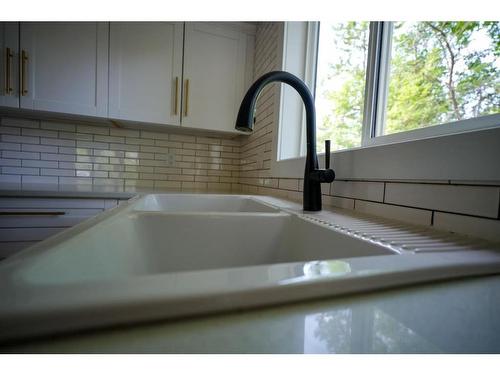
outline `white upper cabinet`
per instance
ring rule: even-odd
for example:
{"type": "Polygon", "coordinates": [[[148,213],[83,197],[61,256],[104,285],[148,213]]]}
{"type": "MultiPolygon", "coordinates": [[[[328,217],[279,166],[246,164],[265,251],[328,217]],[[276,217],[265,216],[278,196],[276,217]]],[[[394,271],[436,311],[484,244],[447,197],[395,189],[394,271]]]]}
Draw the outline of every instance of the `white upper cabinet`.
{"type": "Polygon", "coordinates": [[[182,72],[183,24],[170,22],[111,22],[110,27],[109,101],[109,118],[162,124],[180,125],[182,72]]]}
{"type": "Polygon", "coordinates": [[[0,45],[1,51],[0,106],[43,111],[64,114],[92,116],[112,119],[236,133],[234,123],[240,103],[253,78],[253,65],[255,26],[243,23],[217,22],[110,22],[0,22],[0,45]]]}
{"type": "Polygon", "coordinates": [[[0,22],[0,102],[0,106],[12,107],[19,108],[18,65],[19,23],[13,22],[0,22]]]}
{"type": "Polygon", "coordinates": [[[253,50],[253,37],[240,30],[232,24],[216,23],[185,23],[183,98],[182,126],[230,132],[235,132],[234,124],[239,106],[249,82],[252,70],[253,50]]]}
{"type": "Polygon", "coordinates": [[[64,113],[106,117],[108,112],[107,104],[108,100],[108,23],[84,22],[22,22],[20,29],[20,106],[23,108],[64,113]]]}

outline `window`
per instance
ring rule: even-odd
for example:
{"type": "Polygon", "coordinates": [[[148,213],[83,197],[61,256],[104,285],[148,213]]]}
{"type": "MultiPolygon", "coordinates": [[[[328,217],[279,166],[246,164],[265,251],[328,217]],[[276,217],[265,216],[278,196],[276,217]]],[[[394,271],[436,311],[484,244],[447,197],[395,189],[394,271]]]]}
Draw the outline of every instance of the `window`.
{"type": "Polygon", "coordinates": [[[500,74],[499,41],[500,35],[497,23],[487,22],[397,22],[388,24],[391,38],[389,73],[387,81],[387,95],[385,113],[378,125],[378,134],[389,134],[497,113],[500,107],[500,74]]]}
{"type": "MultiPolygon", "coordinates": [[[[301,42],[308,41],[305,65],[312,66],[316,74],[299,74],[315,94],[317,114],[317,152],[324,152],[324,139],[332,140],[332,151],[420,138],[500,125],[500,22],[342,22],[332,23],[322,22],[314,28],[302,28],[316,34],[301,37],[301,42]]],[[[278,160],[305,155],[304,140],[305,135],[302,115],[302,125],[297,126],[301,138],[292,152],[284,153],[285,147],[278,153],[278,160]]],[[[299,40],[291,34],[285,38],[290,43],[299,40]]],[[[293,107],[282,102],[282,108],[293,107]]],[[[284,69],[298,74],[284,65],[284,69]]],[[[291,127],[289,117],[286,126],[291,127]]]]}
{"type": "Polygon", "coordinates": [[[324,152],[324,140],[328,139],[332,140],[332,149],[336,150],[361,146],[361,139],[363,115],[367,60],[368,54],[369,22],[322,23],[319,33],[315,104],[317,113],[317,147],[319,152],[324,152]]]}

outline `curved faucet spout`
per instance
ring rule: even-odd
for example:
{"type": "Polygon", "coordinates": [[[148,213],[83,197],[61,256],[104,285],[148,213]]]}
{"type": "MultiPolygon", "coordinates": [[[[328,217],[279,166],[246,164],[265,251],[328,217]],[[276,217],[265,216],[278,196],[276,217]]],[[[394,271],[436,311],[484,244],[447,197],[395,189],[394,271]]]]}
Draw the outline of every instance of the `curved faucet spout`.
{"type": "Polygon", "coordinates": [[[293,87],[299,94],[305,106],[306,114],[306,134],[307,152],[304,176],[303,203],[304,210],[309,211],[318,211],[322,209],[321,198],[321,188],[320,183],[325,182],[329,183],[333,181],[335,175],[332,169],[320,170],[318,167],[318,162],[316,150],[316,134],[315,111],[314,100],[308,88],[301,79],[290,73],[283,71],[274,71],[263,75],[253,83],[245,95],[241,103],[236,122],[235,129],[242,131],[249,132],[253,131],[254,117],[255,108],[258,97],[263,88],[268,84],[274,82],[280,82],[285,83],[293,87]]]}

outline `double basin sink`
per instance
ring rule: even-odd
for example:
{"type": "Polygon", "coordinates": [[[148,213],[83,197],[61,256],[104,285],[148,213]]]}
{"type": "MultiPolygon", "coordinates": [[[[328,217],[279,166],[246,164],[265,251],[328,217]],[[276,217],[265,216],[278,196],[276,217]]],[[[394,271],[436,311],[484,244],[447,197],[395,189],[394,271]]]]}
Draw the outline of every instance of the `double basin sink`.
{"type": "Polygon", "coordinates": [[[0,302],[0,341],[128,323],[187,316],[372,290],[472,274],[489,274],[499,272],[500,256],[494,252],[456,252],[452,254],[400,254],[389,247],[360,239],[335,229],[313,214],[302,212],[299,205],[274,198],[238,195],[168,194],[150,194],[140,196],[40,243],[0,264],[0,302]]]}
{"type": "Polygon", "coordinates": [[[251,266],[392,254],[388,249],[361,241],[308,221],[251,197],[226,195],[169,195],[151,194],[140,199],[125,212],[114,216],[54,246],[35,262],[23,275],[28,281],[40,284],[53,284],[120,279],[135,276],[176,272],[251,266]]]}

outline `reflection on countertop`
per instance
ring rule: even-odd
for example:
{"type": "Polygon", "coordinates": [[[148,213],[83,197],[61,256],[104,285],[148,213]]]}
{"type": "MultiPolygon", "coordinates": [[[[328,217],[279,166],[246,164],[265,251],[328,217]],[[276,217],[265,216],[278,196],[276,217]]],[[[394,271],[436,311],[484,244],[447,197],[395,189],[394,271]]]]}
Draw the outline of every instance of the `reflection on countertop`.
{"type": "Polygon", "coordinates": [[[283,306],[250,311],[142,325],[43,340],[1,348],[1,352],[92,353],[500,353],[500,276],[491,277],[473,278],[381,292],[283,306]]]}

